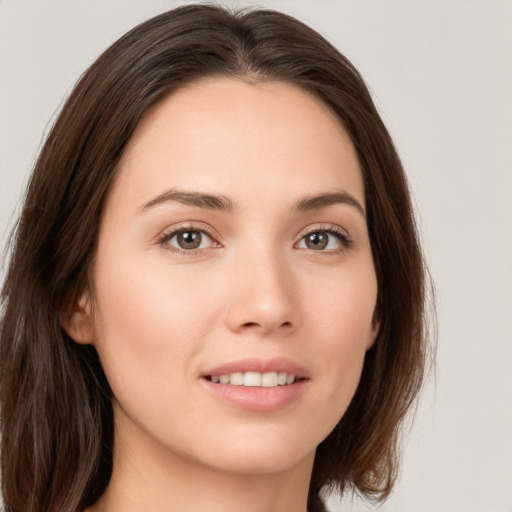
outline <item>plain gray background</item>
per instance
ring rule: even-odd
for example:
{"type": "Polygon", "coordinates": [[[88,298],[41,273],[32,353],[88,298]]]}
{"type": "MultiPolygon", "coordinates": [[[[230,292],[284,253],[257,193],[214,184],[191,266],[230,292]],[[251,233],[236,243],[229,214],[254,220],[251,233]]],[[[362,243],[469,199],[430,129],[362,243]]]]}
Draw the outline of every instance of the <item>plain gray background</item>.
{"type": "MultiPolygon", "coordinates": [[[[375,1],[339,0],[264,0],[250,5],[266,6],[293,14],[321,32],[355,63],[366,79],[384,119],[397,144],[412,184],[427,254],[438,295],[439,337],[437,376],[426,388],[404,451],[402,479],[391,499],[379,509],[383,512],[512,512],[512,204],[512,1],[501,0],[375,1]]],[[[0,248],[4,248],[7,231],[41,142],[52,118],[77,78],[103,49],[136,23],[183,2],[148,0],[0,0],[0,248]]],[[[341,504],[331,501],[332,511],[374,511],[355,500],[341,504]]],[[[229,6],[249,5],[246,1],[230,1],[229,6]]]]}

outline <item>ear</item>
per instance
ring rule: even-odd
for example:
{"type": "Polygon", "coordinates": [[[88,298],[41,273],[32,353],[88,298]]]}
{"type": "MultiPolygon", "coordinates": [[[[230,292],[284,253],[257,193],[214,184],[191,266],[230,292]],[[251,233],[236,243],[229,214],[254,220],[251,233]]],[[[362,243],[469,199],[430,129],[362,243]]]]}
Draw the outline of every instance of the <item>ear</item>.
{"type": "Polygon", "coordinates": [[[85,290],[78,299],[72,302],[69,306],[62,309],[59,318],[62,327],[73,340],[80,344],[93,344],[94,338],[94,328],[90,294],[88,290],[85,290]]]}
{"type": "Polygon", "coordinates": [[[375,310],[372,319],[371,329],[368,338],[366,348],[366,350],[369,350],[373,345],[380,331],[380,321],[379,316],[375,310]]]}

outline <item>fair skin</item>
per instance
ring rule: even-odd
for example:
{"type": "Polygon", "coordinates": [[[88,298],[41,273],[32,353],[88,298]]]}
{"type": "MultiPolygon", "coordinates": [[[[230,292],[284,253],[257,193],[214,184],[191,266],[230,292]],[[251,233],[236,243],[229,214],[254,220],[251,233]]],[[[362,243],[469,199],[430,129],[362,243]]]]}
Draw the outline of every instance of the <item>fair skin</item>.
{"type": "Polygon", "coordinates": [[[105,205],[93,271],[94,295],[85,290],[65,327],[77,342],[95,345],[114,395],[115,439],[113,476],[105,495],[88,511],[273,512],[306,511],[307,493],[316,446],[329,434],[344,413],[357,387],[366,350],[373,344],[379,327],[374,317],[377,285],[365,218],[364,188],[355,149],[341,124],[323,103],[295,87],[277,82],[251,84],[233,79],[210,79],[179,90],[156,106],[141,123],[126,150],[105,205]]]}

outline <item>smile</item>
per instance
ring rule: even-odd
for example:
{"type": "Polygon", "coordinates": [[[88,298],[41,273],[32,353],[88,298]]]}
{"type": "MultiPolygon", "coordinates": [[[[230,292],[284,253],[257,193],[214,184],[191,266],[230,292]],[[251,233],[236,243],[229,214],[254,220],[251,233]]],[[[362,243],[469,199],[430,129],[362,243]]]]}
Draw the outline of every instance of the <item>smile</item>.
{"type": "Polygon", "coordinates": [[[258,412],[271,412],[285,408],[300,400],[310,387],[311,383],[311,376],[305,368],[286,358],[277,357],[269,359],[252,358],[234,361],[211,368],[202,373],[199,380],[204,388],[217,399],[233,407],[258,412]]]}
{"type": "Polygon", "coordinates": [[[248,371],[246,372],[236,372],[228,374],[214,375],[207,377],[211,382],[236,386],[255,387],[263,387],[268,388],[293,384],[296,380],[296,376],[293,374],[282,371],[283,372],[272,371],[263,373],[252,371],[248,371]]]}

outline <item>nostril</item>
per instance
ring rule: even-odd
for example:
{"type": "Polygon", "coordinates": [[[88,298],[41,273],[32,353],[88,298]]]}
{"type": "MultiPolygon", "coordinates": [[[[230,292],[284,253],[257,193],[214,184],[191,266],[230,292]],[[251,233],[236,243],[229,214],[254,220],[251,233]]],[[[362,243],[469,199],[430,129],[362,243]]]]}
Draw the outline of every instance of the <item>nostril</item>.
{"type": "Polygon", "coordinates": [[[259,325],[259,324],[255,322],[246,322],[248,323],[244,323],[243,326],[244,327],[251,328],[260,326],[259,325]]]}
{"type": "MultiPolygon", "coordinates": [[[[248,328],[248,329],[261,327],[261,324],[260,324],[256,322],[247,322],[242,325],[243,328],[248,328]]],[[[289,328],[293,326],[292,325],[291,322],[287,321],[281,324],[281,327],[289,328]]]]}

